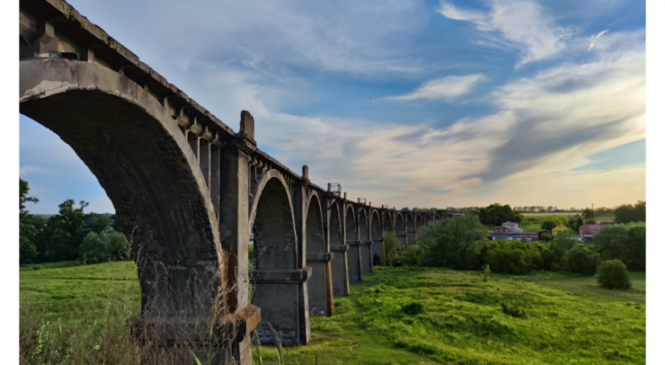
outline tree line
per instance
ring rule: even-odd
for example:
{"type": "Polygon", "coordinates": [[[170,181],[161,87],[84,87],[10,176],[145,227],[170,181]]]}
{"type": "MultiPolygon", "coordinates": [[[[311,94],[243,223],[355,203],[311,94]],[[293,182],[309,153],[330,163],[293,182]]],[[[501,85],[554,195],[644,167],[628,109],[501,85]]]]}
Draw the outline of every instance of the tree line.
{"type": "Polygon", "coordinates": [[[102,262],[111,259],[129,259],[129,243],[122,231],[122,227],[113,215],[90,213],[84,213],[84,209],[88,206],[88,202],[80,201],[77,208],[74,199],[67,199],[58,206],[59,210],[57,214],[47,218],[29,213],[25,206],[26,203],[39,203],[39,198],[28,196],[30,188],[27,181],[20,179],[19,240],[20,264],[26,264],[72,260],[79,260],[81,264],[102,262]]]}

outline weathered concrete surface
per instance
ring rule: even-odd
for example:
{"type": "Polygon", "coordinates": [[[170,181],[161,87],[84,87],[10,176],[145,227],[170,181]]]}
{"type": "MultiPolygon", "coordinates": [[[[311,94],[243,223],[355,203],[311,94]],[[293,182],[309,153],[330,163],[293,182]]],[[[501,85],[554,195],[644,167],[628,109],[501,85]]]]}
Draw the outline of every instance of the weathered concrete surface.
{"type": "Polygon", "coordinates": [[[332,258],[333,254],[326,251],[325,242],[325,236],[321,206],[319,196],[315,194],[310,197],[306,209],[306,261],[308,266],[312,268],[312,278],[308,281],[309,301],[309,309],[313,315],[333,315],[326,312],[326,298],[327,294],[326,289],[326,267],[332,258]]]}
{"type": "Polygon", "coordinates": [[[346,238],[345,242],[348,246],[347,257],[348,263],[347,261],[349,279],[349,283],[354,283],[362,281],[362,273],[360,267],[361,262],[360,259],[360,246],[359,233],[357,228],[356,215],[352,205],[348,205],[345,210],[345,218],[346,238]]]}
{"type": "Polygon", "coordinates": [[[343,205],[336,202],[330,203],[330,221],[329,225],[330,239],[330,251],[334,253],[331,263],[332,269],[333,297],[347,296],[349,292],[348,267],[347,255],[348,247],[345,243],[342,224],[343,214],[339,208],[343,205]]]}
{"type": "Polygon", "coordinates": [[[252,303],[262,308],[262,321],[257,328],[262,343],[274,343],[276,339],[267,325],[270,324],[281,335],[279,339],[286,345],[306,344],[309,340],[309,314],[307,300],[307,281],[311,274],[311,269],[303,267],[304,257],[298,252],[302,250],[296,238],[292,200],[288,190],[288,185],[280,173],[274,170],[269,170],[252,190],[253,202],[250,215],[250,222],[254,235],[254,265],[252,303]],[[301,321],[306,323],[301,327],[301,321]]]}

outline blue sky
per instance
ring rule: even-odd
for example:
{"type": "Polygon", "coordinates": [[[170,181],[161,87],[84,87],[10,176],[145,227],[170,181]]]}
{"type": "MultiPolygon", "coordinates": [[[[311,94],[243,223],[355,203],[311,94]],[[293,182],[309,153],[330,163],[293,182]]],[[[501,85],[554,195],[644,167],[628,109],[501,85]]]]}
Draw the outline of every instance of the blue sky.
{"type": "MultiPolygon", "coordinates": [[[[568,207],[611,206],[645,199],[645,80],[645,2],[630,0],[578,1],[494,0],[472,1],[340,1],[330,2],[132,1],[70,0],[70,4],[236,131],[241,109],[249,110],[255,117],[258,146],[297,172],[308,163],[312,180],[321,186],[333,181],[341,183],[350,198],[365,197],[375,205],[434,207],[485,205],[493,203],[568,207]]],[[[113,207],[96,180],[70,148],[49,131],[24,116],[20,117],[20,172],[41,202],[28,208],[34,213],[54,213],[63,199],[87,200],[92,211],[113,212],[113,207]]]]}

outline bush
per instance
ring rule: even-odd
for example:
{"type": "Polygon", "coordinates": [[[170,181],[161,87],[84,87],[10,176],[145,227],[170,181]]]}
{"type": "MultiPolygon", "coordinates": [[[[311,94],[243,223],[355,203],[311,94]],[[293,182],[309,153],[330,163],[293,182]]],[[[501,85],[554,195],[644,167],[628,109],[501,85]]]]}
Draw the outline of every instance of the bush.
{"type": "Polygon", "coordinates": [[[540,232],[539,235],[539,239],[543,241],[552,241],[552,235],[548,233],[542,232],[540,232]]]}
{"type": "Polygon", "coordinates": [[[583,244],[578,244],[564,255],[564,267],[566,271],[573,273],[578,273],[587,276],[592,276],[595,274],[600,258],[598,254],[585,247],[583,244]]]}
{"type": "Polygon", "coordinates": [[[422,264],[426,266],[441,267],[447,267],[455,269],[480,269],[482,264],[478,257],[481,251],[487,244],[487,229],[483,227],[476,215],[472,214],[466,214],[430,224],[422,229],[422,237],[420,231],[418,241],[423,250],[422,257],[422,264]],[[445,238],[441,241],[442,234],[452,239],[445,238]]]}
{"type": "Polygon", "coordinates": [[[97,235],[90,231],[85,237],[79,248],[79,259],[85,264],[92,264],[107,261],[110,255],[109,254],[108,239],[104,233],[97,235]]]}
{"type": "Polygon", "coordinates": [[[459,245],[454,237],[442,233],[437,239],[434,244],[432,244],[425,246],[423,257],[423,265],[430,267],[438,267],[459,268],[462,261],[460,255],[459,245]]]}
{"type": "Polygon", "coordinates": [[[380,266],[382,264],[381,261],[381,256],[378,254],[374,254],[373,259],[373,266],[380,266]]]}
{"type": "Polygon", "coordinates": [[[525,311],[516,304],[510,303],[501,303],[501,305],[503,313],[511,316],[517,318],[524,318],[527,316],[526,315],[525,311]]]}
{"type": "Polygon", "coordinates": [[[489,248],[485,260],[495,272],[521,275],[526,274],[535,269],[542,268],[543,262],[539,247],[534,243],[529,243],[518,240],[513,241],[501,240],[497,240],[489,243],[489,248]]]}
{"type": "Polygon", "coordinates": [[[626,265],[633,270],[639,270],[641,271],[646,269],[646,226],[642,225],[636,225],[629,228],[628,233],[629,238],[626,261],[626,265]]]}
{"type": "Polygon", "coordinates": [[[386,263],[387,266],[393,266],[396,264],[401,265],[401,263],[396,262],[397,256],[396,252],[401,246],[399,240],[394,232],[385,232],[384,235],[385,239],[384,244],[385,245],[386,263]]]}
{"type": "Polygon", "coordinates": [[[545,249],[541,251],[541,255],[543,263],[542,268],[547,271],[552,271],[552,266],[559,261],[556,256],[554,252],[550,249],[545,249]]]}
{"type": "Polygon", "coordinates": [[[425,312],[423,303],[417,302],[412,302],[402,307],[402,311],[406,313],[406,314],[413,315],[421,314],[425,312]]]}
{"type": "Polygon", "coordinates": [[[39,265],[35,265],[31,267],[31,270],[39,270],[43,269],[43,266],[39,265]]]}
{"type": "Polygon", "coordinates": [[[627,268],[620,260],[608,260],[599,265],[597,281],[600,286],[607,289],[628,289],[632,286],[627,268]]]}
{"type": "Polygon", "coordinates": [[[402,265],[414,267],[419,265],[421,259],[422,253],[422,249],[412,247],[408,247],[403,253],[400,257],[402,265]]]}
{"type": "Polygon", "coordinates": [[[108,248],[110,257],[116,260],[126,260],[130,259],[129,243],[126,238],[124,234],[119,232],[113,232],[104,236],[106,236],[108,240],[108,248]]]}
{"type": "Polygon", "coordinates": [[[644,270],[646,267],[646,226],[642,223],[631,223],[626,225],[618,224],[605,227],[596,234],[593,239],[594,245],[603,258],[607,260],[614,259],[620,260],[633,270],[644,270]]]}

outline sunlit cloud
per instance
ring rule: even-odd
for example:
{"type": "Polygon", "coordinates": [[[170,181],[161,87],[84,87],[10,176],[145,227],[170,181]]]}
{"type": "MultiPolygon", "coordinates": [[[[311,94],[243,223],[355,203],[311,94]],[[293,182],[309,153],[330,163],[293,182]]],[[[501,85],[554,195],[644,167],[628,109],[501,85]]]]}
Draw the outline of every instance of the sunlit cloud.
{"type": "Polygon", "coordinates": [[[608,30],[603,30],[596,35],[592,37],[591,43],[590,43],[588,48],[587,51],[589,51],[592,49],[593,49],[595,42],[604,34],[608,32],[608,30]]]}
{"type": "Polygon", "coordinates": [[[486,79],[482,74],[473,74],[462,76],[448,76],[429,81],[423,84],[411,93],[405,95],[385,98],[387,100],[398,101],[402,101],[422,99],[441,99],[445,100],[468,93],[474,85],[486,79]]]}

